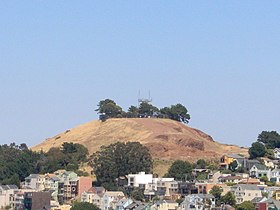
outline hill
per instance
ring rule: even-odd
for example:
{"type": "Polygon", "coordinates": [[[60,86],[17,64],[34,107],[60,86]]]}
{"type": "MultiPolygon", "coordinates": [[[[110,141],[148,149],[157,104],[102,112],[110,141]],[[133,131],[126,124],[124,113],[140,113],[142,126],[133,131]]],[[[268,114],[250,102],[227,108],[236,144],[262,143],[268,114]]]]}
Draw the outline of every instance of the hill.
{"type": "Polygon", "coordinates": [[[90,154],[98,150],[103,145],[107,145],[119,141],[137,141],[148,147],[154,159],[158,159],[168,161],[179,159],[193,161],[200,159],[214,160],[220,158],[222,154],[235,153],[243,154],[247,155],[247,149],[232,145],[221,144],[213,140],[212,137],[197,129],[185,125],[176,121],[165,119],[143,118],[126,118],[118,119],[110,119],[105,122],[101,122],[96,120],[73,128],[46,140],[32,148],[33,150],[38,151],[40,150],[47,151],[52,147],[57,147],[61,146],[63,142],[71,142],[83,144],[88,148],[90,154]]]}

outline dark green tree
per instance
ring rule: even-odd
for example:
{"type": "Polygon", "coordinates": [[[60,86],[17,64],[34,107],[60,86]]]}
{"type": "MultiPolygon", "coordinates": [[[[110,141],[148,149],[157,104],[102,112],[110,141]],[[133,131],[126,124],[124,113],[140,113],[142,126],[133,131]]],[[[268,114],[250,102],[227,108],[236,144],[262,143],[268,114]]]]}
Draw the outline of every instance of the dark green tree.
{"type": "Polygon", "coordinates": [[[94,111],[96,111],[100,114],[106,114],[104,115],[108,118],[111,118],[122,117],[122,108],[116,104],[113,100],[109,99],[104,99],[106,100],[101,100],[98,105],[98,108],[94,111]]]}
{"type": "Polygon", "coordinates": [[[255,210],[256,208],[252,202],[250,201],[245,201],[241,203],[242,204],[237,205],[236,209],[239,210],[255,210]]]}
{"type": "Polygon", "coordinates": [[[188,113],[188,109],[187,111],[186,107],[181,104],[175,104],[177,105],[172,105],[170,109],[170,114],[171,112],[170,118],[177,121],[185,123],[188,123],[190,119],[190,115],[188,113]]]}
{"type": "Polygon", "coordinates": [[[155,113],[159,111],[159,109],[151,104],[146,102],[142,102],[141,104],[140,102],[139,109],[139,113],[141,116],[145,116],[145,117],[149,116],[153,116],[155,113]]]}
{"type": "Polygon", "coordinates": [[[207,162],[203,159],[199,159],[196,163],[196,168],[205,169],[207,166],[207,162]]]}
{"type": "Polygon", "coordinates": [[[127,113],[127,117],[130,118],[137,118],[139,114],[139,109],[135,106],[130,106],[127,113]]]}
{"type": "Polygon", "coordinates": [[[221,193],[222,195],[223,189],[222,188],[218,186],[214,186],[210,191],[209,193],[213,195],[218,203],[219,201],[220,203],[221,197],[221,193]]]}
{"type": "Polygon", "coordinates": [[[280,135],[275,131],[262,131],[259,135],[257,139],[258,142],[264,143],[267,148],[270,149],[279,148],[280,146],[280,135]]]}
{"type": "Polygon", "coordinates": [[[106,146],[102,146],[99,151],[92,155],[90,163],[92,167],[97,179],[97,183],[101,184],[108,183],[112,185],[115,183],[115,179],[121,176],[126,175],[130,173],[137,173],[143,171],[149,174],[152,170],[152,158],[147,148],[138,142],[128,142],[126,143],[119,142],[106,146]]]}
{"type": "Polygon", "coordinates": [[[221,202],[224,202],[222,203],[227,204],[233,206],[236,204],[235,195],[231,192],[230,191],[228,192],[223,196],[221,198],[221,202]]]}
{"type": "Polygon", "coordinates": [[[100,210],[100,208],[99,208],[95,205],[91,203],[85,202],[75,202],[71,208],[70,210],[100,210]]]}
{"type": "Polygon", "coordinates": [[[173,162],[169,169],[167,174],[164,176],[172,177],[176,180],[180,180],[184,181],[187,180],[191,178],[191,174],[193,167],[194,166],[190,163],[186,161],[178,160],[177,160],[173,162]]]}
{"type": "Polygon", "coordinates": [[[144,193],[142,189],[138,188],[134,188],[132,192],[131,193],[131,197],[135,200],[139,201],[143,201],[144,199],[144,193]]]}
{"type": "Polygon", "coordinates": [[[238,162],[236,160],[234,161],[229,164],[229,169],[233,172],[237,170],[238,166],[238,162]]]}
{"type": "Polygon", "coordinates": [[[0,146],[0,184],[14,184],[18,185],[20,181],[23,181],[25,177],[32,173],[36,173],[36,165],[39,158],[39,154],[34,152],[30,150],[26,147],[26,144],[22,144],[23,146],[15,145],[17,144],[13,143],[9,145],[5,144],[0,146]]]}
{"type": "Polygon", "coordinates": [[[188,109],[187,111],[186,107],[179,103],[180,104],[172,105],[170,106],[172,107],[165,107],[161,109],[160,108],[160,113],[164,115],[163,116],[168,118],[171,119],[181,122],[186,123],[188,123],[190,119],[190,115],[188,113],[188,109]]]}
{"type": "Polygon", "coordinates": [[[266,153],[266,148],[263,144],[259,142],[254,142],[256,143],[253,143],[249,150],[249,154],[251,159],[253,159],[259,157],[264,157],[264,156],[266,153]]]}

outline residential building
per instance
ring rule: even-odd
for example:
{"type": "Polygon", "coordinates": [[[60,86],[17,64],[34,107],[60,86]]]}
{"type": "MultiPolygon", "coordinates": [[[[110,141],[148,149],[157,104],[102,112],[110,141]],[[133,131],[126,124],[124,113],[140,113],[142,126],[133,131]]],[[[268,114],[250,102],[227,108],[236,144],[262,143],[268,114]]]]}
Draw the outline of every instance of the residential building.
{"type": "Polygon", "coordinates": [[[133,200],[129,198],[122,198],[121,201],[120,199],[116,205],[116,210],[125,210],[126,207],[133,203],[133,200]]]}
{"type": "Polygon", "coordinates": [[[106,191],[103,196],[102,199],[101,210],[104,210],[115,209],[116,206],[119,201],[120,200],[125,197],[123,192],[119,191],[106,191]]]}
{"type": "Polygon", "coordinates": [[[163,201],[159,201],[155,203],[155,204],[151,206],[151,210],[174,210],[178,209],[178,203],[174,201],[170,200],[161,200],[163,201]]]}
{"type": "Polygon", "coordinates": [[[18,188],[16,185],[0,185],[0,209],[6,207],[6,206],[10,206],[14,207],[14,199],[15,193],[17,193],[19,189],[18,188]]]}
{"type": "Polygon", "coordinates": [[[24,210],[44,210],[50,208],[51,195],[50,192],[28,192],[24,194],[24,210]]]}
{"type": "Polygon", "coordinates": [[[213,187],[216,186],[222,187],[226,186],[225,184],[221,183],[208,183],[204,182],[206,183],[195,183],[196,186],[198,191],[198,194],[208,194],[213,187]]]}
{"type": "Polygon", "coordinates": [[[88,177],[79,177],[78,180],[77,187],[78,187],[77,191],[77,195],[80,196],[81,196],[82,193],[86,191],[92,187],[92,178],[88,177]]]}
{"type": "Polygon", "coordinates": [[[261,159],[264,165],[269,168],[273,168],[272,169],[277,167],[278,163],[279,160],[272,160],[268,158],[264,157],[261,158],[261,159]]]}
{"type": "Polygon", "coordinates": [[[269,179],[270,179],[270,175],[271,169],[268,169],[265,165],[259,164],[254,164],[250,170],[249,171],[251,177],[261,178],[261,177],[265,176],[269,179]]]}
{"type": "Polygon", "coordinates": [[[220,167],[223,168],[228,169],[229,165],[230,164],[235,161],[237,161],[238,166],[244,165],[244,162],[246,158],[240,155],[236,154],[233,154],[229,155],[223,155],[220,160],[220,167]]]}
{"type": "Polygon", "coordinates": [[[215,198],[213,195],[209,194],[192,194],[187,196],[186,196],[184,200],[180,205],[180,210],[198,210],[211,209],[215,207],[215,198]]]}
{"type": "Polygon", "coordinates": [[[225,176],[227,177],[222,176],[219,178],[219,182],[224,183],[238,183],[243,179],[239,176],[225,176]]]}
{"type": "Polygon", "coordinates": [[[137,174],[128,174],[128,186],[132,187],[136,187],[145,188],[145,185],[149,183],[152,183],[153,181],[153,175],[151,174],[145,174],[145,172],[140,172],[137,174]]]}
{"type": "Polygon", "coordinates": [[[234,193],[236,197],[236,200],[238,204],[243,202],[246,201],[250,201],[254,199],[256,197],[262,197],[262,194],[260,189],[257,185],[243,184],[237,184],[233,189],[234,193]]]}
{"type": "Polygon", "coordinates": [[[194,182],[184,182],[180,181],[179,183],[178,181],[178,191],[181,195],[196,194],[198,193],[197,187],[196,187],[194,182]]]}
{"type": "Polygon", "coordinates": [[[23,187],[24,188],[35,189],[33,190],[43,191],[44,189],[45,176],[44,175],[34,174],[30,174],[29,176],[25,178],[25,181],[23,187]]]}
{"type": "Polygon", "coordinates": [[[280,159],[280,148],[275,148],[274,151],[274,155],[275,159],[280,159]]]}
{"type": "Polygon", "coordinates": [[[276,184],[279,184],[280,182],[280,169],[274,169],[271,171],[270,180],[271,181],[276,182],[276,184]]]}
{"type": "Polygon", "coordinates": [[[275,193],[275,200],[280,201],[280,190],[276,190],[275,193]]]}

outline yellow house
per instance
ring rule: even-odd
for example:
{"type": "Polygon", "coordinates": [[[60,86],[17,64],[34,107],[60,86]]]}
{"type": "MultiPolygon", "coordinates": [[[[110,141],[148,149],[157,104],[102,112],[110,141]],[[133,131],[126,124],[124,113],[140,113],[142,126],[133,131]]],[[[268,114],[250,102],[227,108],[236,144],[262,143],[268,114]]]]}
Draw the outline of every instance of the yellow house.
{"type": "Polygon", "coordinates": [[[220,166],[227,169],[229,165],[230,164],[236,160],[243,159],[245,158],[237,154],[233,154],[231,155],[223,155],[220,160],[220,166]]]}
{"type": "Polygon", "coordinates": [[[275,200],[279,201],[280,199],[280,190],[275,190],[275,200]]]}

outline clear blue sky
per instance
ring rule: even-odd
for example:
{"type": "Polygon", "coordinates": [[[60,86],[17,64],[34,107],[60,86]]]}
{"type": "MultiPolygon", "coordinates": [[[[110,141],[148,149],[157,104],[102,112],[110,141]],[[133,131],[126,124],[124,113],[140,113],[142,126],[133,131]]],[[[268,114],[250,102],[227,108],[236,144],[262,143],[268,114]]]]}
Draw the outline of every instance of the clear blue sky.
{"type": "Polygon", "coordinates": [[[159,107],[166,106],[180,102],[188,108],[192,118],[189,125],[210,134],[217,141],[248,146],[253,142],[262,130],[280,130],[280,1],[113,1],[73,1],[41,0],[19,1],[1,0],[0,5],[0,133],[1,144],[13,142],[19,143],[24,142],[31,146],[60,132],[93,119],[98,119],[94,110],[101,99],[108,98],[114,99],[119,105],[126,109],[130,104],[137,104],[138,89],[144,98],[150,89],[153,99],[153,104],[159,107]]]}

